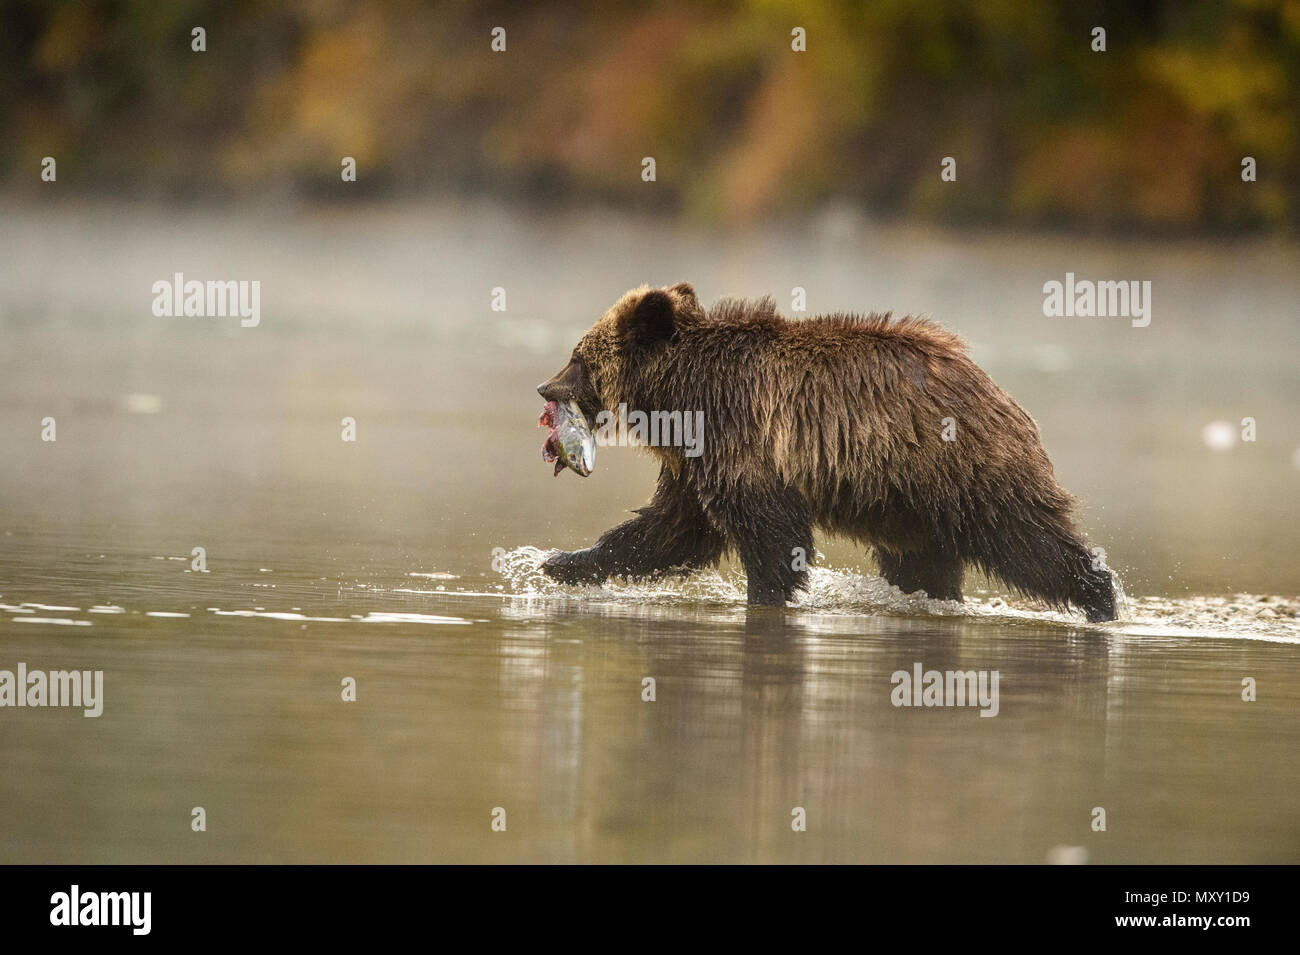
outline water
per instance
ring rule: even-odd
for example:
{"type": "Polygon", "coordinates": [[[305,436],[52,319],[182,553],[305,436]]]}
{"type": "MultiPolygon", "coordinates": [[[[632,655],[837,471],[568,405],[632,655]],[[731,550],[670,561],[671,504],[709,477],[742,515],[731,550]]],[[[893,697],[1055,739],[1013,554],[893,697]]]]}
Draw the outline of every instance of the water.
{"type": "Polygon", "coordinates": [[[1292,248],[1115,246],[1006,236],[984,239],[884,230],[835,218],[789,233],[730,240],[628,219],[529,216],[484,206],[176,213],[60,205],[3,210],[0,259],[9,264],[0,310],[0,669],[103,669],[104,715],[92,720],[71,709],[0,709],[0,862],[461,861],[1300,862],[1300,641],[1294,359],[1299,268],[1292,248]],[[737,567],[661,584],[559,588],[535,571],[547,548],[582,546],[647,498],[655,468],[628,449],[602,449],[591,478],[552,477],[541,460],[535,385],[556,370],[594,314],[630,284],[693,280],[702,298],[808,287],[810,308],[870,307],[929,312],[967,335],[980,362],[1036,416],[1062,482],[1084,500],[1083,521],[1125,583],[1124,618],[1098,627],[1015,600],[972,577],[965,605],[898,595],[852,546],[825,540],[809,594],[788,610],[746,610],[737,567]],[[1041,316],[1041,283],[1069,271],[1153,279],[1153,325],[1069,324],[1041,316]],[[150,285],[174,273],[263,282],[263,324],[153,318],[150,285]],[[891,675],[923,668],[999,671],[1000,709],[893,707],[891,675]],[[1256,417],[1259,439],[1215,453],[1200,438],[1207,422],[1256,417]],[[508,289],[508,312],[488,308],[494,286],[508,289]],[[340,441],[342,417],[356,418],[358,441],[340,441]],[[44,416],[57,419],[57,442],[39,440],[44,416]],[[791,832],[792,808],[807,810],[808,831],[791,832]],[[207,832],[190,830],[195,806],[207,810],[207,832]],[[343,678],[356,680],[357,702],[340,701],[343,678]],[[491,831],[492,808],[506,809],[507,831],[491,831]],[[1107,831],[1091,831],[1093,807],[1106,809],[1107,831]],[[1256,681],[1258,700],[1242,702],[1242,679],[1256,681]],[[656,701],[642,701],[643,678],[655,679],[656,701]]]}

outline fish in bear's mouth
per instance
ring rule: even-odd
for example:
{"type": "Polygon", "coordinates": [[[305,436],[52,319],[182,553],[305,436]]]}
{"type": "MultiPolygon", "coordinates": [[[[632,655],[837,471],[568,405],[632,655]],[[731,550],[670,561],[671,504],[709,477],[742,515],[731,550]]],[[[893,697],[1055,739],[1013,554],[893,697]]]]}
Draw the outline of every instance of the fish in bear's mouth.
{"type": "Polygon", "coordinates": [[[583,477],[590,474],[594,466],[596,442],[585,416],[574,401],[570,400],[562,405],[555,401],[548,401],[539,418],[538,425],[549,429],[542,451],[545,462],[555,461],[554,477],[566,467],[583,477]]]}

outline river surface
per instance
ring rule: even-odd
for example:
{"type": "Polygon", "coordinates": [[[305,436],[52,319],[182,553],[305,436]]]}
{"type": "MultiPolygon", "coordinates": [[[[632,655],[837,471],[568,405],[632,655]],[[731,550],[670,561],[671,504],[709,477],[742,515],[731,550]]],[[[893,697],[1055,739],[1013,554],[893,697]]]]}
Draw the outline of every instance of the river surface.
{"type": "Polygon", "coordinates": [[[61,203],[0,207],[0,669],[103,671],[103,715],[87,719],[78,708],[0,707],[0,862],[1300,862],[1300,377],[1296,374],[1300,257],[1290,245],[1125,243],[885,229],[835,210],[793,229],[731,237],[635,218],[516,211],[488,204],[176,209],[61,203]],[[971,575],[965,605],[903,596],[876,577],[870,559],[842,541],[821,540],[811,591],[789,609],[747,611],[738,566],[661,584],[560,588],[535,569],[549,548],[583,546],[648,498],[656,467],[632,448],[601,448],[592,477],[558,476],[541,460],[535,385],[560,367],[583,329],[628,286],[691,280],[702,298],[772,293],[788,315],[792,287],[806,288],[809,312],[874,309],[926,313],[966,336],[978,361],[1036,417],[1062,483],[1080,497],[1082,522],[1124,583],[1123,618],[1097,627],[1007,595],[971,575]],[[1067,274],[1152,281],[1152,321],[1045,318],[1042,285],[1067,274]],[[154,317],[152,285],[174,275],[261,282],[261,320],[154,317]],[[996,717],[969,706],[894,706],[895,673],[998,671],[996,717]]]}

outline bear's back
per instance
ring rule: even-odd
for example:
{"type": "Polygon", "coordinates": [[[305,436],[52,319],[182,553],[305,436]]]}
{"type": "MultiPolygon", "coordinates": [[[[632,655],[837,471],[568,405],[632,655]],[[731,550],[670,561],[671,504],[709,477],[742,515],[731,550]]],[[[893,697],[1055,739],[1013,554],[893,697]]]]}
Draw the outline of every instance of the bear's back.
{"type": "Polygon", "coordinates": [[[806,489],[833,472],[858,483],[879,484],[896,481],[932,484],[958,480],[957,471],[986,469],[995,474],[1027,456],[1036,459],[1042,454],[1034,421],[967,356],[965,344],[958,335],[926,319],[878,314],[831,313],[800,319],[781,317],[770,298],[756,301],[727,300],[709,311],[694,363],[704,382],[723,355],[731,358],[723,378],[728,382],[723,446],[736,457],[764,456],[791,482],[806,489]],[[965,436],[959,455],[940,437],[948,420],[958,422],[965,436]]]}

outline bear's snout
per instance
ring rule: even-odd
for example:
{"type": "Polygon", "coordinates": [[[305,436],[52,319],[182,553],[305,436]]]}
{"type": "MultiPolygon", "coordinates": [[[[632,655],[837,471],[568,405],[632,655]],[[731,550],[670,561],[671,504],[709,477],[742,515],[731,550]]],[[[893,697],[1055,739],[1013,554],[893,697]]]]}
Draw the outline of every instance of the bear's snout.
{"type": "Polygon", "coordinates": [[[577,401],[590,426],[600,409],[596,394],[584,363],[575,356],[562,370],[538,386],[538,393],[547,401],[555,401],[562,404],[570,400],[577,401]]]}

